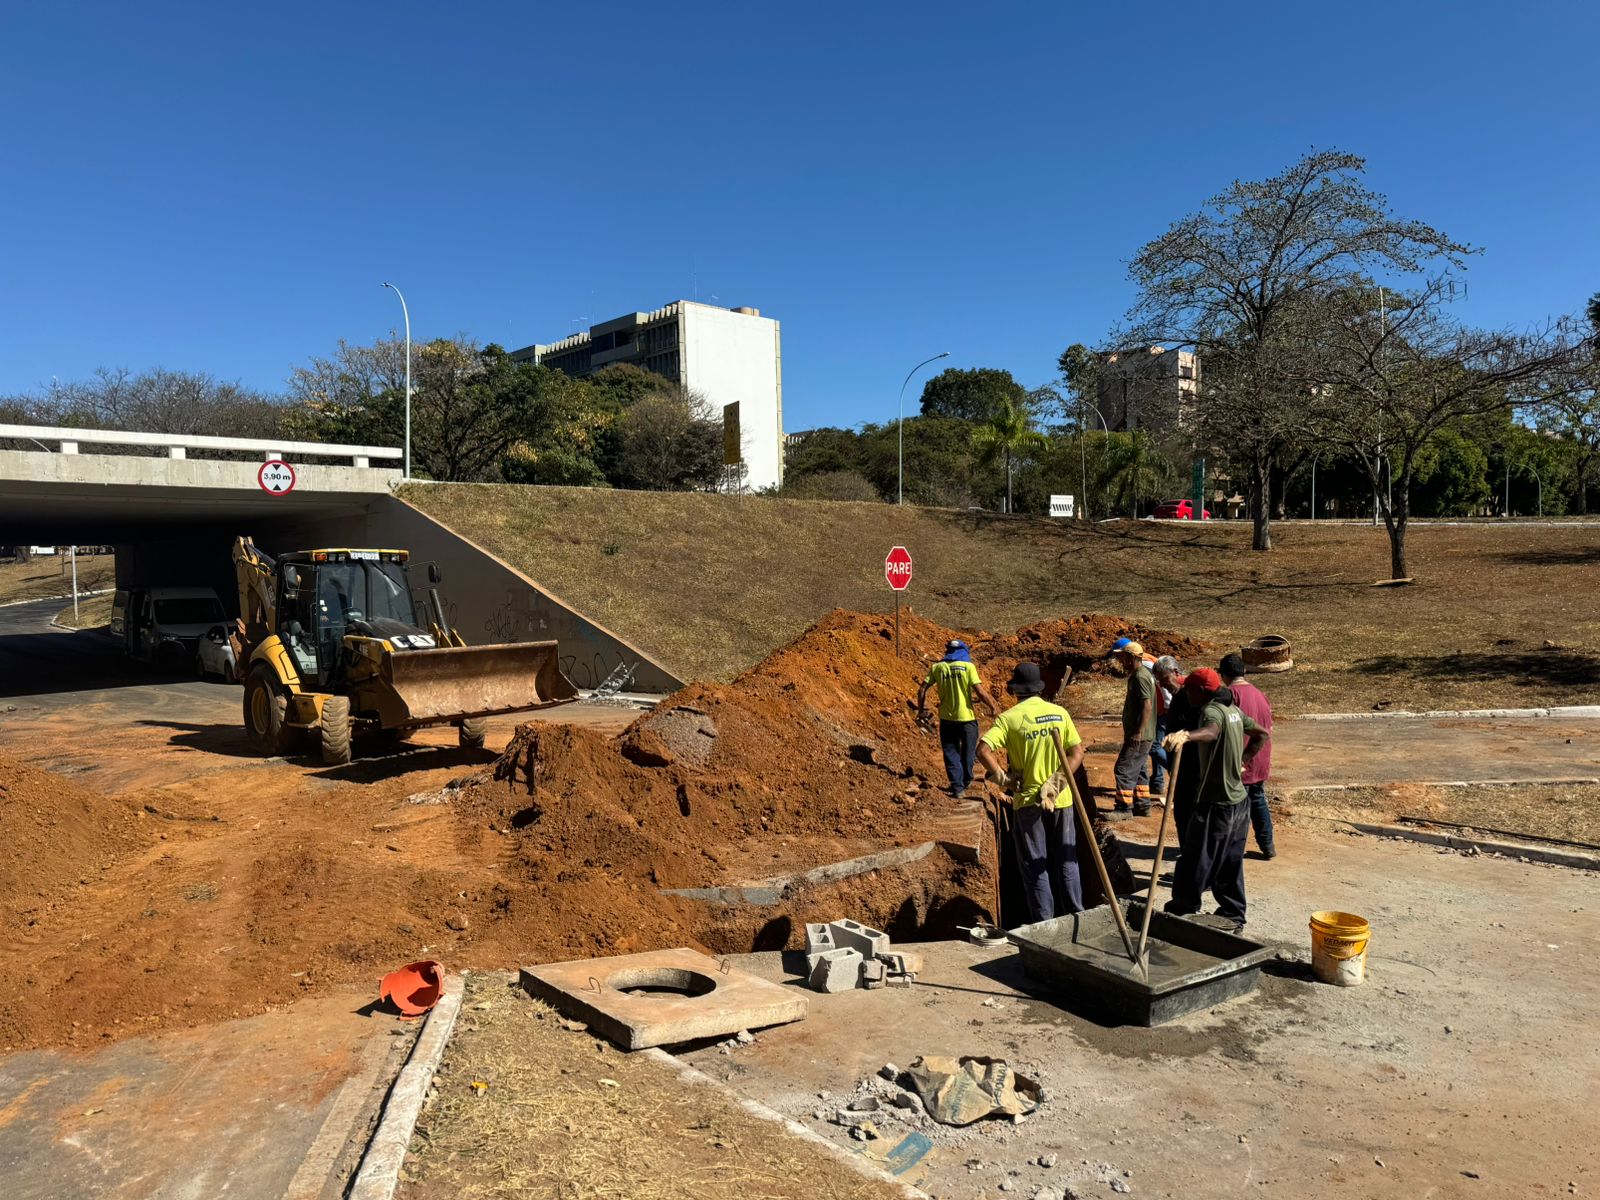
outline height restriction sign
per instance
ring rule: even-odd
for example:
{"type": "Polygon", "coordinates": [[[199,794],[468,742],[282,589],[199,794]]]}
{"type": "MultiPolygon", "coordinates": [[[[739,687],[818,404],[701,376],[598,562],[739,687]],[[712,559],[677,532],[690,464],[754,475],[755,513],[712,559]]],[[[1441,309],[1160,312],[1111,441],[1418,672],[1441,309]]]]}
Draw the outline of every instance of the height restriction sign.
{"type": "Polygon", "coordinates": [[[269,494],[280,495],[293,491],[296,481],[296,475],[292,466],[283,460],[273,459],[264,462],[258,472],[258,482],[260,487],[269,494]]]}

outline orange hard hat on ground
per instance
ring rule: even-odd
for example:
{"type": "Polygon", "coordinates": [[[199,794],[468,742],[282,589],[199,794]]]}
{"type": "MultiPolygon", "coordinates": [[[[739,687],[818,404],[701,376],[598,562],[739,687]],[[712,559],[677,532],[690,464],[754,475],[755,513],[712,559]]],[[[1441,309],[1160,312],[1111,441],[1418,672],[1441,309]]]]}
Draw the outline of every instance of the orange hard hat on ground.
{"type": "Polygon", "coordinates": [[[415,1018],[427,1013],[438,1001],[442,992],[444,969],[440,963],[429,959],[409,964],[386,975],[380,980],[380,1002],[387,1001],[397,1009],[402,1017],[415,1018]]]}

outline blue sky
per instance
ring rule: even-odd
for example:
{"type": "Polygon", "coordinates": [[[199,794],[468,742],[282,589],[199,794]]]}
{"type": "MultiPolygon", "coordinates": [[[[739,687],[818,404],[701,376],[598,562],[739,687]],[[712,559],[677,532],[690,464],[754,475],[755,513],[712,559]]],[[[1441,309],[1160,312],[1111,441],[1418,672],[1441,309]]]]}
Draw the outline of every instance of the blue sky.
{"type": "Polygon", "coordinates": [[[917,360],[948,349],[952,365],[1006,367],[1031,386],[1050,379],[1061,347],[1102,337],[1130,302],[1124,262],[1137,247],[1234,178],[1267,176],[1313,146],[1356,151],[1396,208],[1487,250],[1471,263],[1467,319],[1518,326],[1578,307],[1600,287],[1600,108],[1594,87],[1598,8],[1586,3],[1258,5],[945,4],[634,4],[8,5],[0,30],[0,394],[110,366],[196,368],[272,390],[305,357],[398,328],[398,305],[383,279],[406,290],[417,338],[462,332],[516,347],[680,297],[756,306],[783,321],[786,424],[792,429],[892,417],[899,381],[917,360]]]}

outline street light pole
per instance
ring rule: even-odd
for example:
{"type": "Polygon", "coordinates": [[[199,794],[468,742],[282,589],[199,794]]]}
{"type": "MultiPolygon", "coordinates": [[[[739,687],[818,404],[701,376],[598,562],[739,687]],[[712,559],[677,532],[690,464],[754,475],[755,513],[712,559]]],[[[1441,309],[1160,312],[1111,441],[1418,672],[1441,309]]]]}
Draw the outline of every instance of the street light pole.
{"type": "Polygon", "coordinates": [[[411,356],[411,337],[408,306],[400,289],[391,283],[385,281],[382,286],[395,292],[401,303],[404,318],[405,340],[405,401],[404,424],[404,479],[410,480],[412,472],[411,467],[411,417],[412,395],[411,356]]]}
{"type": "Polygon", "coordinates": [[[917,364],[908,374],[903,382],[897,403],[898,469],[897,504],[903,505],[904,464],[903,415],[903,400],[904,392],[911,379],[918,370],[932,362],[949,357],[949,352],[942,352],[917,364]]]}

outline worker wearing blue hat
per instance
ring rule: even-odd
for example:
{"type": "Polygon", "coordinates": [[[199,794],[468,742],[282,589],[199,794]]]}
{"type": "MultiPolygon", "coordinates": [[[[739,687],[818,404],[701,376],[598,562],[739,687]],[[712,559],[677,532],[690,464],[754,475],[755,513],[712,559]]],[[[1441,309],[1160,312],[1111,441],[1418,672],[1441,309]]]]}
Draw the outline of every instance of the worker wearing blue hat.
{"type": "Polygon", "coordinates": [[[918,692],[916,704],[918,724],[926,727],[928,720],[924,702],[930,688],[936,688],[939,695],[939,733],[952,796],[961,797],[973,780],[978,740],[978,724],[974,701],[984,703],[992,716],[998,716],[998,707],[982,683],[966,642],[952,638],[946,645],[944,656],[932,665],[918,692]]]}

